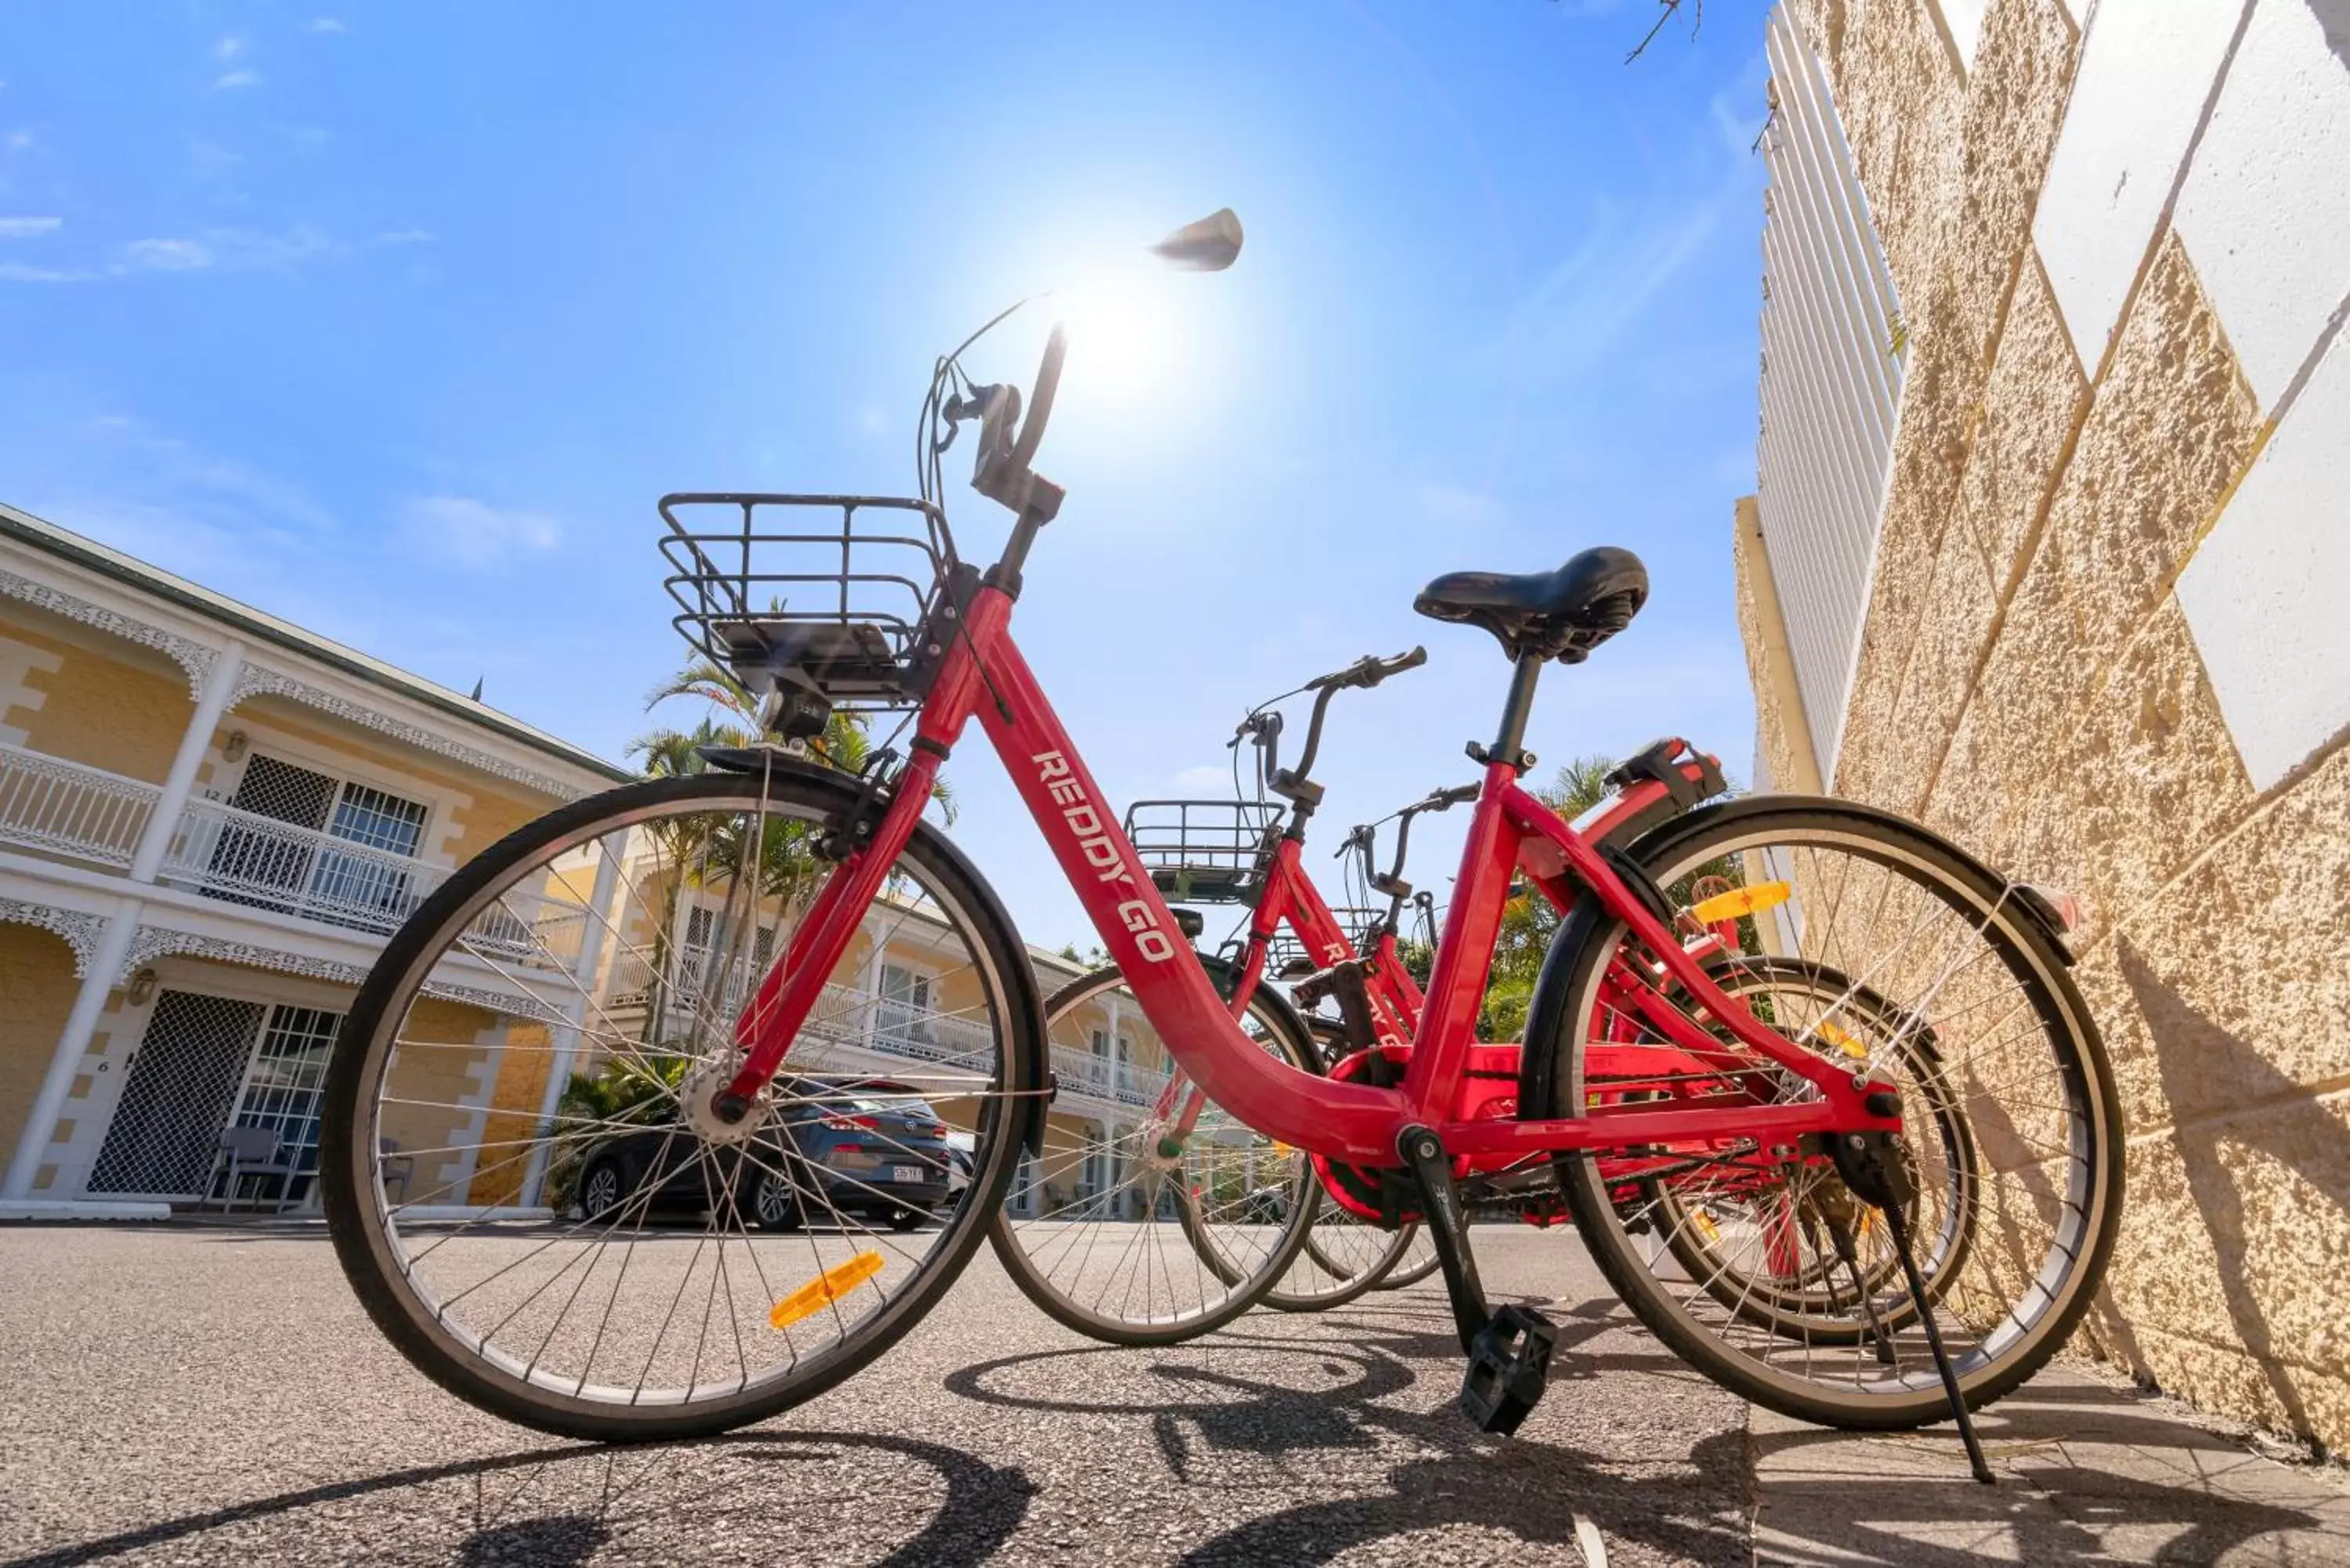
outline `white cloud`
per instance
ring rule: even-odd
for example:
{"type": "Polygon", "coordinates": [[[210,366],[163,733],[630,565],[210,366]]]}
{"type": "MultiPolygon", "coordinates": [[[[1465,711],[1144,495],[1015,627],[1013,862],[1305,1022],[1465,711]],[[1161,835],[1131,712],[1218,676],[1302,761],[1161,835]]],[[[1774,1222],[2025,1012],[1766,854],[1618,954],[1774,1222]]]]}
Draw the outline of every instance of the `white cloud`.
{"type": "Polygon", "coordinates": [[[214,258],[210,248],[198,241],[183,239],[146,239],[131,243],[125,249],[125,259],[130,266],[144,269],[168,271],[197,270],[211,265],[214,258]]]}
{"type": "Polygon", "coordinates": [[[255,87],[260,84],[262,78],[258,72],[249,69],[240,69],[226,73],[217,78],[213,84],[214,90],[230,90],[255,87]]]}
{"type": "Polygon", "coordinates": [[[244,53],[247,47],[247,40],[238,36],[228,36],[222,38],[215,44],[213,52],[214,58],[225,62],[234,59],[244,53]]]}
{"type": "Polygon", "coordinates": [[[401,534],[413,545],[459,567],[472,571],[490,567],[513,556],[546,552],[559,544],[562,530],[556,519],[544,514],[496,507],[473,497],[438,495],[413,499],[400,509],[401,534]]]}
{"type": "Polygon", "coordinates": [[[344,34],[348,30],[345,23],[337,17],[321,16],[302,24],[301,32],[311,35],[323,35],[344,34]]]}
{"type": "Polygon", "coordinates": [[[62,226],[62,219],[56,216],[13,216],[0,218],[0,239],[16,239],[32,237],[54,233],[62,226]]]}
{"type": "Polygon", "coordinates": [[[123,268],[130,271],[264,270],[281,269],[338,252],[340,248],[324,234],[308,226],[299,224],[279,233],[236,229],[209,229],[195,236],[141,239],[124,247],[123,268]]]}
{"type": "MultiPolygon", "coordinates": [[[[127,244],[107,264],[49,268],[12,262],[0,265],[0,282],[53,283],[131,277],[146,274],[189,274],[211,272],[286,271],[316,260],[345,258],[366,249],[426,244],[432,236],[419,229],[381,234],[359,245],[339,242],[308,224],[296,224],[285,230],[209,229],[192,235],[146,237],[127,244]]],[[[51,233],[62,221],[51,219],[0,219],[0,240],[51,233]]]]}
{"type": "Polygon", "coordinates": [[[92,281],[109,275],[85,269],[44,267],[11,262],[0,262],[0,282],[41,283],[70,283],[92,281]]]}

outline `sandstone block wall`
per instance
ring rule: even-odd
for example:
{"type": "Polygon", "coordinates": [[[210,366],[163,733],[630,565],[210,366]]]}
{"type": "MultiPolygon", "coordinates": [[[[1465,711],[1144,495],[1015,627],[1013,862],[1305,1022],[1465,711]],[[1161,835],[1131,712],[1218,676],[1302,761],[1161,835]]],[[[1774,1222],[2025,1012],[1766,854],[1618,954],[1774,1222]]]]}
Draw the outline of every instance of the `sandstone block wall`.
{"type": "MultiPolygon", "coordinates": [[[[2112,1053],[2125,1103],[2131,1193],[2123,1244],[2084,1345],[2190,1399],[2339,1448],[2350,1447],[2350,753],[2342,732],[2263,786],[2249,772],[2177,591],[2181,576],[2277,429],[2276,399],[2256,394],[2197,264],[2163,210],[2107,341],[2074,342],[2033,234],[2035,208],[2064,119],[2084,40],[2060,0],[1990,0],[1971,60],[1960,60],[1929,0],[1790,0],[1826,69],[1905,307],[1911,356],[1866,621],[1831,789],[1920,817],[2012,876],[2079,894],[2078,974],[2112,1053]]],[[[1771,769],[1795,745],[1766,624],[1776,605],[1741,514],[1741,603],[1771,769]]]]}

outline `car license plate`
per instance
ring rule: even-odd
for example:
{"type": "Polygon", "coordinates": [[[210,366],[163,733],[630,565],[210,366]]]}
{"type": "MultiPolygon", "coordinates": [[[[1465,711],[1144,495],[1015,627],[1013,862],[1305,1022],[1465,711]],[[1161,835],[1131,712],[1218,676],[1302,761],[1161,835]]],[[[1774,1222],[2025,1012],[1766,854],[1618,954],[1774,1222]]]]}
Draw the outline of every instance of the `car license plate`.
{"type": "Polygon", "coordinates": [[[896,1166],[891,1168],[890,1180],[901,1184],[920,1184],[925,1180],[925,1173],[922,1168],[918,1166],[896,1166]]]}

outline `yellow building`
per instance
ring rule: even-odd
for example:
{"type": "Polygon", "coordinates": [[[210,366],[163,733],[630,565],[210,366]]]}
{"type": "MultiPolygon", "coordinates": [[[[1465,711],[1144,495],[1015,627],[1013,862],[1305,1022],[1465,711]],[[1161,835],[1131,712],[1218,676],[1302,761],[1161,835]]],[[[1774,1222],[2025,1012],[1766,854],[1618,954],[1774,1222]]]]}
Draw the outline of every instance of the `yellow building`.
{"type": "MultiPolygon", "coordinates": [[[[525,821],[632,774],[489,707],[0,504],[0,1149],[8,1155],[0,1216],[157,1217],[199,1204],[310,1210],[322,1077],[345,1008],[390,933],[459,865],[525,821]]],[[[449,1081],[425,1097],[458,1107],[399,1125],[395,1163],[411,1197],[441,1192],[452,1207],[536,1206],[544,1170],[475,1171],[481,1144],[526,1134],[551,1115],[569,1073],[598,1066],[577,1016],[546,1001],[580,988],[536,982],[532,965],[577,964],[592,1005],[634,1032],[660,962],[698,967],[715,934],[721,901],[700,893],[677,900],[675,940],[656,941],[641,910],[620,911],[618,881],[639,890],[652,879],[604,874],[557,865],[530,931],[484,932],[440,966],[411,1028],[476,1048],[449,1054],[449,1081]]],[[[803,1068],[881,1075],[982,1046],[975,982],[943,953],[936,923],[880,909],[794,1059],[803,1068]]],[[[1042,1164],[1022,1184],[1024,1208],[1076,1202],[1115,1184],[1118,1134],[1147,1116],[1166,1078],[1165,1053],[1141,1019],[1101,1002],[1056,1029],[1052,1064],[1059,1083],[1042,1164]]],[[[1075,977],[1076,965],[1032,952],[1047,994],[1075,977]]]]}
{"type": "MultiPolygon", "coordinates": [[[[617,767],[477,702],[15,510],[0,505],[0,1147],[9,1154],[0,1213],[150,1212],[209,1198],[308,1203],[324,1061],[345,1005],[391,930],[457,865],[526,820],[629,775],[617,767]],[[225,1165],[232,1154],[242,1167],[231,1195],[225,1165]]],[[[493,1092],[503,984],[486,965],[435,987],[484,1040],[463,1093],[478,1106],[493,1092]]]]}

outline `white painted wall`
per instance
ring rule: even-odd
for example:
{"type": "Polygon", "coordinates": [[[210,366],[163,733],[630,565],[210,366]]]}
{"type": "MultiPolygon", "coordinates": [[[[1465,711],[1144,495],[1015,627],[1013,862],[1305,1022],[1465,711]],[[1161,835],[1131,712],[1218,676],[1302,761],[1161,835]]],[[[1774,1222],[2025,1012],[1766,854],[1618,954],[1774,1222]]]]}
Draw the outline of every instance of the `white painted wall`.
{"type": "Polygon", "coordinates": [[[2338,336],[2179,580],[2177,592],[2237,747],[2256,788],[2271,786],[2350,722],[2350,335],[2338,336]]]}
{"type": "Polygon", "coordinates": [[[2175,224],[2262,406],[2273,411],[2308,363],[2320,335],[2350,296],[2350,71],[2330,47],[2311,0],[2257,0],[2177,203],[2175,224]]]}
{"type": "Polygon", "coordinates": [[[2097,0],[2091,11],[2074,85],[2034,220],[2034,238],[2076,349],[2092,375],[2166,221],[2178,234],[2256,398],[2277,425],[2272,437],[2181,576],[2178,594],[2239,752],[2257,788],[2272,785],[2350,723],[2350,337],[2343,327],[2350,307],[2350,0],[2097,0]]]}
{"type": "Polygon", "coordinates": [[[2090,15],[2068,109],[2043,188],[2033,234],[2063,315],[2086,370],[2094,374],[2172,197],[2179,171],[2248,0],[2098,0],[2090,15]]]}

